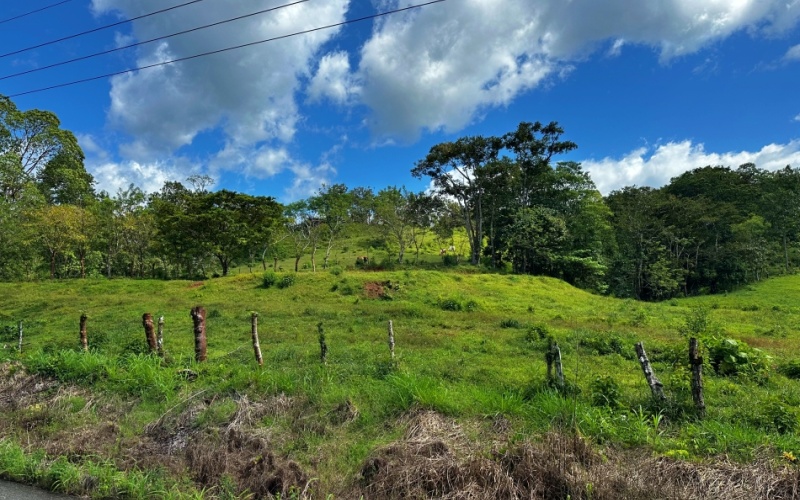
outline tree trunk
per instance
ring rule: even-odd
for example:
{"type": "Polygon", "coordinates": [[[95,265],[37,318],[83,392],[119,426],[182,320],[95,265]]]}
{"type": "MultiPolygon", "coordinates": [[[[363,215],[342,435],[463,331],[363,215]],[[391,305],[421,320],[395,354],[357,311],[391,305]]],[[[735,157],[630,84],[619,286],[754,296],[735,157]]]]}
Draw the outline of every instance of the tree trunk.
{"type": "Polygon", "coordinates": [[[206,317],[206,311],[202,306],[193,307],[190,314],[193,320],[194,326],[195,348],[195,358],[196,362],[204,362],[207,358],[207,345],[205,321],[206,317]]]}
{"type": "Polygon", "coordinates": [[[297,273],[299,269],[299,262],[301,258],[301,255],[296,255],[294,269],[295,273],[297,273]]]}
{"type": "Polygon", "coordinates": [[[21,354],[23,343],[23,322],[19,320],[18,325],[18,352],[20,352],[21,354]]]}
{"type": "Polygon", "coordinates": [[[650,387],[653,397],[662,401],[666,399],[663,390],[663,385],[655,375],[645,352],[642,341],[635,344],[636,352],[647,382],[650,387]]]}
{"type": "Polygon", "coordinates": [[[552,381],[553,366],[555,369],[555,382],[558,389],[563,391],[565,384],[562,361],[560,348],[557,343],[551,340],[548,352],[546,356],[546,359],[548,367],[548,379],[552,381]]]}
{"type": "Polygon", "coordinates": [[[705,416],[706,409],[704,400],[703,389],[702,372],[703,358],[699,356],[698,342],[696,338],[690,338],[689,349],[689,359],[692,370],[692,374],[691,387],[694,404],[700,418],[705,416]]]}
{"type": "Polygon", "coordinates": [[[80,316],[80,338],[81,346],[83,351],[88,351],[88,340],[86,324],[88,319],[85,313],[80,316]]]}
{"type": "Polygon", "coordinates": [[[311,260],[312,272],[316,272],[316,268],[315,255],[317,251],[317,247],[313,245],[311,255],[311,260]]]}
{"type": "Polygon", "coordinates": [[[259,341],[257,324],[258,322],[258,313],[253,312],[251,318],[251,333],[254,352],[255,357],[257,362],[259,366],[263,366],[263,359],[259,341]]]}
{"type": "Polygon", "coordinates": [[[52,251],[50,253],[51,258],[50,261],[50,279],[54,279],[55,277],[56,256],[56,252],[52,251]]]}
{"type": "Polygon", "coordinates": [[[273,271],[277,272],[278,270],[278,257],[274,257],[273,267],[273,271]]]}
{"type": "Polygon", "coordinates": [[[144,313],[142,317],[142,321],[145,332],[148,348],[150,353],[156,352],[158,348],[152,314],[150,313],[144,313]]]}

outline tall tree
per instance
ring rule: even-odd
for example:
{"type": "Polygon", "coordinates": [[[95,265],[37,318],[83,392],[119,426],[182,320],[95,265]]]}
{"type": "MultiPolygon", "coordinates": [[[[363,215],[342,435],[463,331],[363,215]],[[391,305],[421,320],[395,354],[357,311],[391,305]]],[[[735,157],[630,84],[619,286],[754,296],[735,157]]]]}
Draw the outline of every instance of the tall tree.
{"type": "MultiPolygon", "coordinates": [[[[21,112],[12,101],[4,96],[0,96],[0,157],[13,157],[24,175],[30,178],[35,178],[40,170],[56,157],[79,159],[82,163],[83,154],[74,135],[70,132],[60,128],[60,122],[56,115],[51,112],[34,109],[21,112]]],[[[14,184],[3,186],[4,190],[3,195],[13,199],[17,197],[18,192],[14,184]]]]}
{"type": "Polygon", "coordinates": [[[425,176],[431,178],[439,192],[456,200],[460,205],[466,231],[469,239],[471,259],[472,264],[478,264],[483,246],[484,230],[483,206],[485,186],[476,180],[477,172],[496,160],[503,143],[499,137],[463,137],[454,142],[446,142],[433,146],[425,159],[417,163],[412,172],[413,176],[419,178],[425,176]]]}
{"type": "Polygon", "coordinates": [[[316,195],[308,200],[310,210],[315,213],[319,224],[320,237],[325,246],[323,268],[327,268],[332,249],[344,231],[349,220],[350,210],[353,205],[352,196],[344,184],[336,184],[329,186],[323,186],[316,195]]]}

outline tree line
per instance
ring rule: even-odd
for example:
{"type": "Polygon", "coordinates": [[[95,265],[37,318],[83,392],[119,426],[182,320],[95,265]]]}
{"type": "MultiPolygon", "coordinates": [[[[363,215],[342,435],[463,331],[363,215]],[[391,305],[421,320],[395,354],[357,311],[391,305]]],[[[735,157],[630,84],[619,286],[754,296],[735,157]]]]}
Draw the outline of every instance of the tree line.
{"type": "Polygon", "coordinates": [[[467,264],[512,272],[554,276],[591,291],[649,300],[726,290],[776,274],[792,272],[797,264],[800,235],[800,169],[790,167],[770,172],[747,163],[738,167],[709,166],[688,171],[661,188],[626,187],[603,197],[579,163],[557,160],[560,156],[577,148],[557,123],[524,123],[503,136],[474,136],[437,144],[410,170],[413,177],[431,180],[432,190],[416,193],[394,185],[380,190],[337,184],[323,187],[310,198],[283,205],[272,198],[227,191],[208,191],[213,179],[192,175],[185,183],[169,181],[157,192],[146,194],[134,184],[113,194],[97,192],[74,134],[62,128],[55,114],[38,110],[20,111],[9,99],[0,97],[0,280],[91,277],[190,278],[227,274],[234,265],[277,269],[279,260],[290,259],[296,272],[305,257],[307,268],[328,267],[337,248],[358,236],[366,248],[383,247],[391,257],[386,263],[421,264],[430,260],[431,248],[443,248],[442,261],[452,264],[463,254],[467,264]]]}

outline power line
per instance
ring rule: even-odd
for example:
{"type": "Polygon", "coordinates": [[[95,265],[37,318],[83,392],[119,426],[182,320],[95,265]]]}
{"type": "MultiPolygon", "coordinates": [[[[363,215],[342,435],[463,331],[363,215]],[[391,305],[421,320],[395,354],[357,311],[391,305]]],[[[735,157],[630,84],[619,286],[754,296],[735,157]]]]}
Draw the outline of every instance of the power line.
{"type": "Polygon", "coordinates": [[[0,81],[21,76],[72,63],[77,62],[146,44],[197,31],[244,19],[303,3],[310,0],[299,0],[291,3],[232,18],[198,27],[138,42],[91,54],[55,63],[0,77],[0,81]]]}
{"type": "Polygon", "coordinates": [[[36,45],[6,53],[0,55],[0,59],[57,43],[118,26],[124,24],[130,23],[134,21],[173,10],[203,1],[204,0],[193,0],[188,2],[145,14],[106,25],[53,40],[36,45]]]}
{"type": "Polygon", "coordinates": [[[133,72],[144,70],[199,58],[207,56],[226,52],[292,37],[364,21],[402,12],[421,8],[430,5],[443,2],[447,0],[433,0],[428,2],[383,12],[315,28],[239,45],[170,60],[106,74],[73,81],[32,90],[9,95],[7,97],[12,98],[80,84],[133,72]]]}
{"type": "Polygon", "coordinates": [[[39,8],[25,13],[8,18],[0,20],[0,24],[2,24],[23,18],[55,7],[73,1],[71,0],[62,0],[62,1],[39,8]]]}

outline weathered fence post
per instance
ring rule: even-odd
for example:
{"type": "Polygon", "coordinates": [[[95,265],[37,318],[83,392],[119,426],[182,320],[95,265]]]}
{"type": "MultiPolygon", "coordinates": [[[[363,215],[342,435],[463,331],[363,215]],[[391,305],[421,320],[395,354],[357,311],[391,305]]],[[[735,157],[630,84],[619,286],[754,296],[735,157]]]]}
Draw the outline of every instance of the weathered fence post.
{"type": "Polygon", "coordinates": [[[157,351],[159,356],[164,357],[163,342],[164,317],[163,315],[159,317],[158,323],[157,338],[156,337],[157,351]]]}
{"type": "Polygon", "coordinates": [[[88,341],[86,324],[88,317],[84,312],[80,317],[80,338],[81,346],[83,351],[88,351],[88,341]]]}
{"type": "Polygon", "coordinates": [[[393,361],[395,357],[395,341],[394,337],[393,324],[392,320],[388,320],[388,342],[391,358],[393,361]]]}
{"type": "Polygon", "coordinates": [[[263,359],[259,341],[257,324],[258,322],[258,313],[253,312],[251,318],[251,331],[253,347],[256,360],[259,366],[263,366],[263,359]]]}
{"type": "Polygon", "coordinates": [[[698,340],[695,338],[690,338],[689,345],[689,359],[692,370],[691,390],[694,403],[699,416],[703,419],[706,410],[703,393],[702,368],[703,362],[703,358],[699,356],[698,340]]]}
{"type": "Polygon", "coordinates": [[[20,352],[22,351],[23,339],[23,322],[19,320],[18,325],[18,351],[20,352]]]}
{"type": "Polygon", "coordinates": [[[647,382],[650,387],[653,397],[660,400],[667,400],[663,390],[663,385],[656,376],[654,372],[644,349],[642,341],[635,344],[636,353],[647,382]]]}
{"type": "Polygon", "coordinates": [[[192,308],[190,313],[194,324],[195,350],[195,358],[196,362],[202,362],[206,361],[207,355],[207,344],[205,323],[206,315],[206,311],[202,306],[197,306],[192,308]]]}
{"type": "Polygon", "coordinates": [[[144,313],[142,317],[142,323],[144,328],[149,351],[151,354],[157,350],[157,343],[154,326],[152,314],[150,313],[144,313]]]}
{"type": "Polygon", "coordinates": [[[328,347],[327,346],[323,325],[321,322],[317,324],[318,329],[320,349],[320,359],[323,364],[326,364],[328,347]]]}
{"type": "Polygon", "coordinates": [[[552,380],[553,376],[553,367],[555,367],[556,384],[559,389],[563,389],[565,386],[562,361],[560,349],[557,343],[551,338],[548,351],[546,355],[547,369],[547,374],[548,380],[552,380]]]}

